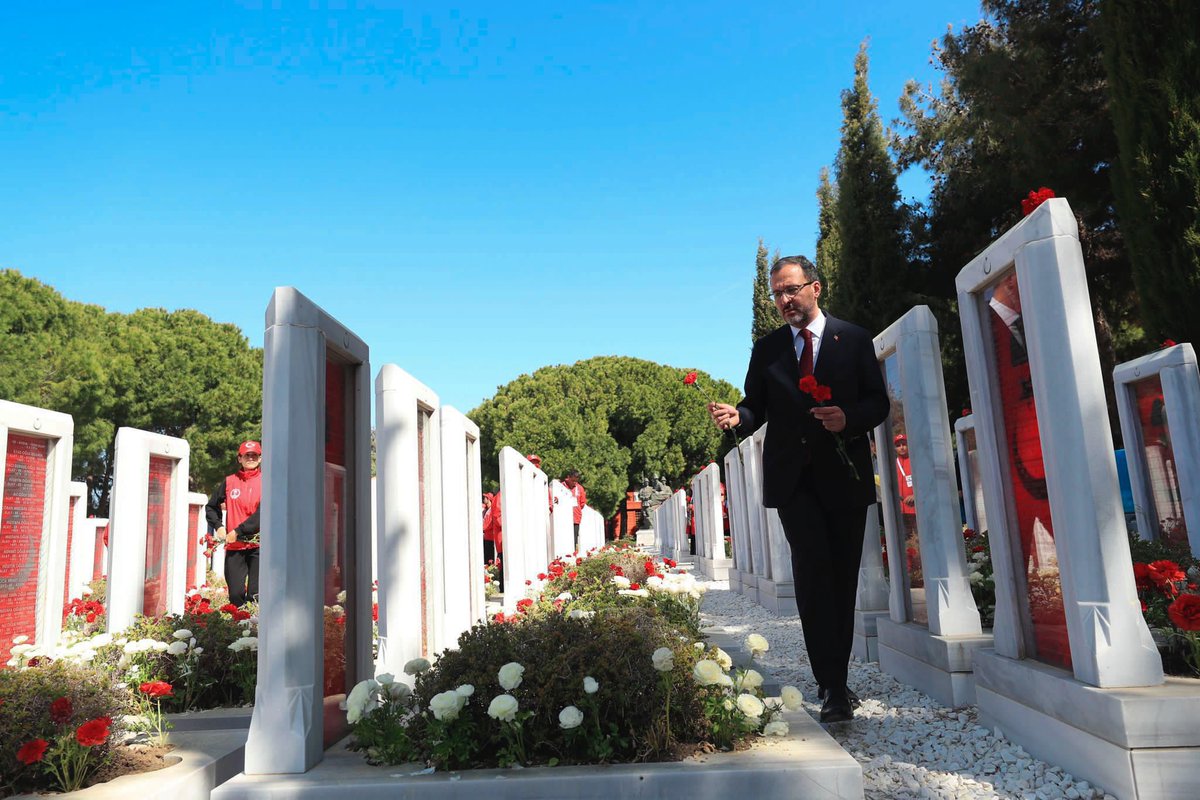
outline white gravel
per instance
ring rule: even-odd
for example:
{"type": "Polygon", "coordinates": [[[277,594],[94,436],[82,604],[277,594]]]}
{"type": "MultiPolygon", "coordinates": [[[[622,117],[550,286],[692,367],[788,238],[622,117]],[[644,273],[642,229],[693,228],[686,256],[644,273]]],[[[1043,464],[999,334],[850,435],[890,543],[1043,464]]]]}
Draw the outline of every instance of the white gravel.
{"type": "MultiPolygon", "coordinates": [[[[919,798],[1002,798],[1006,800],[1049,800],[1056,798],[1116,799],[1111,795],[1073,777],[1060,768],[1034,758],[1017,745],[977,724],[978,715],[974,708],[956,710],[943,707],[929,697],[881,672],[876,664],[851,661],[849,685],[864,699],[852,723],[828,726],[826,730],[863,766],[865,797],[871,800],[919,798]]],[[[795,685],[804,693],[807,711],[816,719],[820,709],[798,617],[794,613],[777,616],[729,589],[727,582],[710,582],[700,612],[705,626],[722,627],[733,633],[759,633],[768,639],[770,651],[756,658],[757,668],[783,685],[795,685]]]]}

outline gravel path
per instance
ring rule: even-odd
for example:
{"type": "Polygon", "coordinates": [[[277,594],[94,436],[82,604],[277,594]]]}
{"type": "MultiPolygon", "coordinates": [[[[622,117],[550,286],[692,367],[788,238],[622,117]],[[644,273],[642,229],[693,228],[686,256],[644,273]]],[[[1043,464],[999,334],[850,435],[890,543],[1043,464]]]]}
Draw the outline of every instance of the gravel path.
{"type": "MultiPolygon", "coordinates": [[[[1116,798],[1025,752],[1021,747],[980,726],[975,708],[957,710],[945,708],[929,697],[881,672],[875,664],[851,661],[849,684],[864,700],[853,722],[825,728],[863,767],[866,799],[879,800],[918,798],[1002,798],[1006,800],[1049,800],[1053,798],[1082,798],[1112,800],[1116,798]]],[[[803,644],[803,632],[795,614],[777,616],[729,589],[727,582],[711,582],[700,612],[706,626],[721,626],[735,633],[759,633],[767,638],[771,650],[756,659],[758,668],[783,685],[795,685],[804,693],[807,711],[815,718],[819,713],[815,684],[803,644]]]]}

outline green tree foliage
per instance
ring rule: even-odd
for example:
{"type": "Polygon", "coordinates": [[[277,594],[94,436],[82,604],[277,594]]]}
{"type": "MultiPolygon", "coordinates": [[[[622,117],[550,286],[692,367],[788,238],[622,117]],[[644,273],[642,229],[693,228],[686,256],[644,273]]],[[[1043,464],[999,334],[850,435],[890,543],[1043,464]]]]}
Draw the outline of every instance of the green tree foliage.
{"type": "Polygon", "coordinates": [[[823,284],[822,288],[821,307],[835,316],[845,316],[839,305],[836,289],[839,279],[839,267],[841,255],[841,239],[837,221],[838,194],[836,185],[831,182],[828,167],[822,167],[819,174],[819,183],[817,191],[818,207],[818,239],[816,248],[815,263],[823,284]]]}
{"type": "Polygon", "coordinates": [[[1133,312],[1137,308],[1122,236],[1116,225],[1109,170],[1117,155],[1097,27],[1099,0],[982,0],[983,21],[948,34],[934,48],[933,59],[945,76],[937,92],[911,81],[900,101],[904,134],[894,140],[901,168],[919,163],[931,172],[932,190],[923,226],[914,233],[927,265],[922,291],[929,295],[941,329],[947,389],[952,409],[969,401],[955,303],[954,277],[974,256],[1021,219],[1020,201],[1032,190],[1045,186],[1068,199],[1078,218],[1098,339],[1106,373],[1116,361],[1138,353],[1141,331],[1133,312]]]}
{"type": "Polygon", "coordinates": [[[131,314],[107,313],[100,307],[67,301],[56,291],[13,270],[0,271],[0,397],[73,415],[75,426],[73,476],[90,484],[89,512],[107,514],[112,474],[112,454],[117,428],[128,426],[187,439],[190,446],[191,477],[194,490],[209,492],[236,465],[235,450],[240,440],[261,435],[262,352],[251,346],[235,325],[216,323],[194,310],[142,309],[131,314]]]}
{"type": "Polygon", "coordinates": [[[1200,319],[1194,311],[1200,304],[1200,46],[1196,40],[1200,25],[1200,4],[1191,0],[1160,0],[1151,4],[1134,0],[1105,0],[1101,5],[1103,51],[1119,153],[1112,174],[1121,228],[1127,243],[1144,322],[1155,342],[1164,338],[1200,342],[1200,319]]]}
{"type": "Polygon", "coordinates": [[[842,94],[843,121],[841,142],[837,158],[837,206],[836,223],[840,238],[840,255],[837,273],[837,305],[844,317],[878,334],[914,304],[916,296],[912,289],[915,270],[911,269],[905,253],[906,212],[901,206],[895,167],[887,150],[876,102],[869,90],[867,46],[864,42],[855,58],[853,87],[842,94]]]}
{"type": "Polygon", "coordinates": [[[760,237],[758,243],[752,307],[753,316],[752,325],[752,343],[785,324],[773,302],[770,291],[768,250],[760,237]]]}
{"type": "Polygon", "coordinates": [[[569,468],[579,469],[592,506],[606,517],[614,513],[627,490],[640,488],[642,476],[658,476],[677,489],[734,444],[714,427],[705,407],[707,401],[734,402],[740,397],[734,386],[700,373],[695,387],[682,383],[687,371],[631,357],[601,356],[566,366],[548,366],[513,380],[469,414],[480,427],[483,480],[490,491],[499,488],[498,455],[503,446],[510,446],[524,454],[535,452],[543,458],[543,468],[551,478],[560,478],[569,468]]]}

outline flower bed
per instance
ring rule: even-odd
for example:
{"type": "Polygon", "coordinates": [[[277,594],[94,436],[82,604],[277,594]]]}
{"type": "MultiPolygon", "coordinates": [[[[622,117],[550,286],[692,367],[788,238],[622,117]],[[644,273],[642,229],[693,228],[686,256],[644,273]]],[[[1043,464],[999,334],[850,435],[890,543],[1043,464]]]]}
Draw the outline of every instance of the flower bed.
{"type": "MultiPolygon", "coordinates": [[[[762,676],[753,670],[733,670],[729,655],[698,640],[700,587],[689,575],[671,571],[674,562],[657,562],[631,550],[606,548],[587,558],[554,561],[530,588],[513,616],[498,615],[462,635],[455,650],[444,651],[433,666],[421,658],[407,665],[412,687],[386,674],[357,685],[348,699],[348,718],[353,727],[352,748],[363,752],[369,762],[380,764],[423,763],[440,770],[520,765],[584,764],[670,760],[704,746],[729,749],[757,734],[786,735],[787,724],[776,718],[783,704],[762,699],[762,676]]],[[[763,637],[750,636],[747,647],[762,652],[768,647],[763,637]]],[[[798,708],[799,691],[788,688],[784,700],[798,708]]]]}

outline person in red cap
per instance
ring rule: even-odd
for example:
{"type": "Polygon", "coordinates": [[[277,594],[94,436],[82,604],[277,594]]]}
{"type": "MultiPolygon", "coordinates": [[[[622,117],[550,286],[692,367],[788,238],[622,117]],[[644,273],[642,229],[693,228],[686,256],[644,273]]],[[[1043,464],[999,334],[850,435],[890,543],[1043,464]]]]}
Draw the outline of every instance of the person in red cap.
{"type": "Polygon", "coordinates": [[[238,449],[239,471],[226,477],[213,493],[206,506],[206,520],[215,528],[218,542],[225,544],[225,576],[228,586],[230,603],[238,607],[250,600],[256,601],[259,589],[259,551],[262,447],[258,441],[244,441],[238,449]],[[222,504],[225,508],[225,519],[221,515],[222,504]]]}
{"type": "Polygon", "coordinates": [[[894,438],[894,443],[897,456],[895,460],[896,470],[896,477],[900,502],[902,519],[905,527],[906,540],[911,546],[915,546],[916,531],[916,521],[915,498],[913,487],[912,471],[906,435],[898,433],[894,438]]]}

